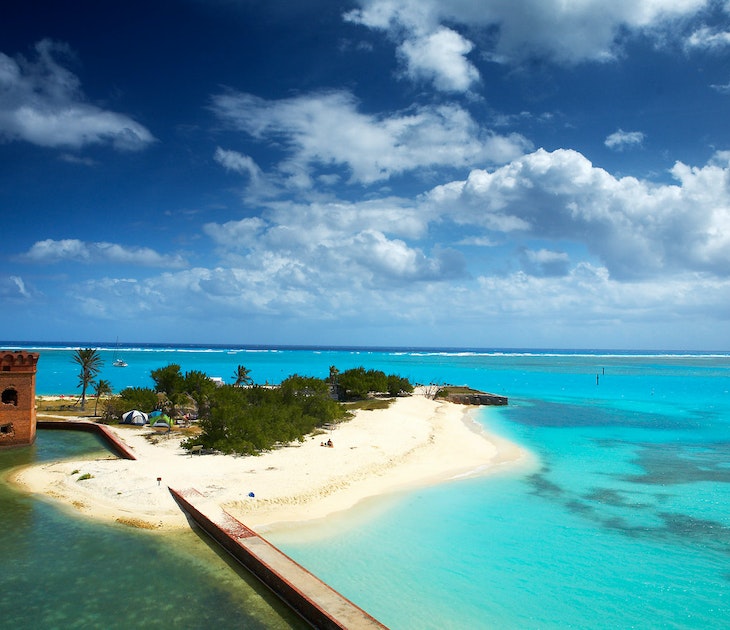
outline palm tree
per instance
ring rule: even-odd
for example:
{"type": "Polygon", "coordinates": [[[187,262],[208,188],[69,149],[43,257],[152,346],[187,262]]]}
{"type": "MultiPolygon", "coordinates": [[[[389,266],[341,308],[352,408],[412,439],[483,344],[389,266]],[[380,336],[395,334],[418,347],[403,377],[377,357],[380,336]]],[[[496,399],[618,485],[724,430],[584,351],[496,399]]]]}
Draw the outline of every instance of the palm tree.
{"type": "Polygon", "coordinates": [[[93,382],[94,388],[95,405],[94,412],[94,416],[97,416],[97,411],[99,400],[101,396],[107,396],[113,393],[111,384],[108,380],[100,379],[97,381],[93,382]]]}
{"type": "Polygon", "coordinates": [[[329,379],[330,393],[335,399],[339,399],[338,385],[338,381],[339,371],[336,366],[333,365],[329,367],[329,379]]]}
{"type": "Polygon", "coordinates": [[[239,387],[245,385],[249,385],[253,383],[253,379],[250,375],[250,370],[242,365],[238,365],[234,373],[233,378],[235,379],[234,386],[239,387]]]}
{"type": "Polygon", "coordinates": [[[88,387],[100,370],[103,362],[96,349],[87,348],[85,349],[78,349],[71,359],[80,366],[81,370],[79,374],[79,386],[82,387],[81,400],[81,409],[85,410],[86,392],[88,387]]]}

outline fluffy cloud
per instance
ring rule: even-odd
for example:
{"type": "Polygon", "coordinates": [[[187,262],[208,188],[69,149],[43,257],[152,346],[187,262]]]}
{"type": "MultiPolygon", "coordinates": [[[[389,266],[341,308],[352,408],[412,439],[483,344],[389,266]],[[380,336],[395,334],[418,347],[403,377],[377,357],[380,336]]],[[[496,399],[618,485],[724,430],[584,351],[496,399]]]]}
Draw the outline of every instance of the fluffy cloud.
{"type": "Polygon", "coordinates": [[[488,50],[478,51],[497,61],[513,63],[535,56],[551,59],[556,62],[573,64],[585,61],[605,61],[616,57],[620,35],[633,31],[653,32],[673,20],[692,17],[709,4],[709,0],[636,0],[629,2],[606,2],[602,0],[583,0],[579,2],[566,2],[562,0],[497,0],[479,3],[468,0],[359,0],[360,8],[345,14],[345,19],[373,29],[387,32],[399,45],[399,49],[406,63],[406,74],[413,77],[431,74],[438,89],[466,89],[479,75],[465,57],[471,50],[471,44],[452,29],[458,27],[481,30],[490,46],[488,50]],[[427,42],[444,28],[443,24],[448,24],[453,40],[460,40],[459,46],[425,47],[423,42],[427,42]],[[428,54],[421,59],[404,52],[427,47],[428,54]],[[453,81],[458,76],[464,77],[461,81],[453,81]]]}
{"type": "MultiPolygon", "coordinates": [[[[588,343],[598,335],[619,348],[615,325],[648,343],[665,344],[669,329],[656,322],[697,321],[696,344],[713,345],[710,322],[730,317],[730,236],[730,153],[720,153],[700,168],[678,163],[672,169],[675,184],[656,184],[632,178],[616,178],[574,151],[537,151],[491,170],[473,169],[467,179],[442,185],[414,200],[392,197],[359,202],[329,201],[269,201],[261,215],[223,223],[208,223],[203,230],[216,246],[219,260],[211,267],[183,268],[138,280],[108,278],[73,287],[85,311],[101,319],[114,309],[115,316],[134,318],[141,312],[164,328],[166,318],[183,312],[190,327],[214,308],[221,321],[259,323],[265,330],[317,325],[319,338],[330,339],[328,324],[371,330],[366,337],[347,336],[350,343],[372,338],[372,330],[386,321],[395,326],[417,322],[421,343],[429,331],[458,331],[457,345],[495,325],[506,342],[549,346],[567,338],[588,343]],[[489,246],[481,251],[502,258],[499,269],[480,268],[460,249],[477,243],[489,246]]],[[[88,244],[71,240],[41,242],[31,250],[41,260],[65,259],[88,260],[100,255],[88,244]]],[[[407,343],[401,336],[390,343],[407,343]]]]}
{"type": "Polygon", "coordinates": [[[428,344],[428,339],[438,338],[443,344],[466,345],[470,339],[483,343],[495,337],[488,331],[496,326],[505,345],[558,346],[568,338],[578,347],[592,345],[599,336],[610,347],[625,347],[626,341],[640,339],[650,347],[663,347],[669,338],[682,347],[715,347],[724,340],[716,333],[730,315],[730,281],[690,273],[660,280],[617,281],[603,268],[581,262],[566,274],[540,277],[522,272],[480,276],[473,281],[427,282],[396,286],[362,284],[356,276],[346,284],[333,283],[331,276],[302,274],[291,260],[272,257],[265,268],[224,267],[187,269],[137,281],[102,280],[69,287],[68,294],[99,318],[110,315],[135,322],[143,312],[150,328],[174,324],[176,331],[183,326],[207,325],[213,308],[224,335],[240,329],[243,321],[247,334],[275,330],[279,344],[288,340],[285,330],[301,343],[301,330],[304,325],[321,344],[337,338],[349,344],[378,342],[388,345],[428,344]],[[670,324],[678,318],[687,323],[687,334],[679,341],[670,324]],[[384,336],[389,324],[398,327],[398,337],[384,336]],[[336,337],[338,328],[344,336],[336,337]]]}
{"type": "MultiPolygon", "coordinates": [[[[491,170],[473,170],[468,178],[435,188],[418,199],[386,198],[359,202],[269,202],[261,216],[205,225],[205,233],[216,245],[220,259],[215,266],[186,268],[136,280],[107,278],[72,288],[86,312],[102,319],[114,309],[115,316],[134,318],[143,312],[162,327],[172,314],[185,313],[185,322],[203,322],[213,308],[222,322],[246,322],[263,330],[301,329],[303,321],[322,340],[331,339],[329,325],[348,327],[349,343],[372,339],[373,329],[387,322],[395,326],[417,323],[417,342],[448,329],[457,345],[495,325],[505,343],[551,346],[570,337],[578,346],[600,336],[610,345],[622,347],[616,329],[651,344],[666,345],[671,322],[677,318],[697,325],[683,343],[713,346],[712,322],[730,318],[730,184],[730,153],[720,153],[700,168],[677,163],[671,171],[676,183],[668,185],[612,176],[575,151],[538,151],[491,170]],[[477,270],[459,249],[476,242],[490,246],[488,250],[511,248],[519,270],[477,270]],[[453,249],[435,244],[430,236],[450,221],[460,227],[453,249]],[[355,326],[371,331],[358,338],[355,326]]],[[[52,241],[35,246],[34,251],[60,251],[66,259],[92,258],[90,245],[74,241],[52,241]]],[[[402,336],[390,343],[408,343],[402,336]]]]}
{"type": "Polygon", "coordinates": [[[55,263],[63,261],[68,261],[84,263],[106,263],[153,267],[164,267],[179,268],[186,264],[183,258],[178,255],[164,255],[145,247],[129,247],[106,242],[91,243],[75,239],[65,239],[59,240],[47,239],[35,243],[23,257],[30,261],[38,263],[55,263]]]}
{"type": "Polygon", "coordinates": [[[549,250],[544,248],[539,250],[533,250],[527,249],[522,252],[523,267],[532,275],[545,277],[552,276],[565,276],[569,271],[569,267],[570,259],[568,253],[549,250]]]}
{"type": "MultiPolygon", "coordinates": [[[[342,201],[299,203],[284,201],[270,204],[264,216],[267,220],[259,218],[249,218],[224,224],[225,229],[217,233],[216,242],[228,248],[237,248],[242,240],[240,229],[250,234],[258,242],[268,238],[271,242],[267,245],[288,247],[297,244],[321,244],[336,243],[348,236],[368,230],[375,226],[384,233],[406,239],[420,239],[426,235],[430,218],[425,208],[418,207],[410,200],[393,197],[387,197],[354,203],[342,201]]],[[[211,229],[218,224],[208,224],[205,230],[212,236],[211,229]]]]}
{"type": "Polygon", "coordinates": [[[465,57],[473,49],[473,44],[451,29],[441,27],[421,37],[414,37],[403,42],[399,48],[399,53],[405,58],[406,72],[413,80],[423,79],[431,81],[438,90],[446,92],[466,92],[480,77],[478,70],[465,57]]]}
{"type": "Polygon", "coordinates": [[[430,255],[413,243],[426,236],[429,222],[427,214],[404,200],[384,199],[354,204],[341,202],[300,204],[282,202],[271,205],[265,218],[247,218],[222,224],[208,223],[204,229],[217,245],[220,253],[230,266],[243,268],[266,277],[278,276],[284,269],[289,282],[299,277],[302,286],[314,286],[314,278],[328,287],[361,286],[392,286],[415,282],[434,281],[461,276],[464,272],[464,260],[462,255],[448,248],[434,248],[430,255]]]}
{"type": "Polygon", "coordinates": [[[635,131],[631,132],[627,132],[620,129],[606,137],[604,144],[609,148],[620,151],[625,148],[642,144],[645,137],[643,133],[635,131]]]}
{"type": "Polygon", "coordinates": [[[686,47],[690,49],[695,48],[713,50],[720,50],[730,46],[730,32],[713,29],[707,27],[703,27],[693,32],[687,39],[685,43],[686,47]]]}
{"type": "Polygon", "coordinates": [[[260,236],[266,228],[267,224],[262,218],[255,217],[238,220],[230,221],[223,224],[209,223],[204,226],[204,232],[213,239],[213,241],[226,250],[237,250],[242,251],[255,246],[260,236]]]}
{"type": "Polygon", "coordinates": [[[343,16],[345,20],[378,30],[386,31],[398,44],[398,54],[405,66],[404,74],[412,79],[432,81],[436,89],[447,92],[465,92],[480,79],[479,70],[466,58],[473,48],[473,43],[454,30],[439,24],[438,8],[431,2],[393,2],[389,0],[362,1],[362,8],[350,11],[343,16]]]}
{"type": "MultiPolygon", "coordinates": [[[[703,321],[709,317],[716,323],[727,318],[730,314],[724,301],[730,299],[730,283],[725,279],[715,278],[689,273],[661,280],[616,281],[602,268],[583,263],[573,268],[569,274],[542,278],[520,272],[504,276],[483,276],[478,278],[478,294],[494,296],[491,308],[482,307],[484,317],[501,317],[505,320],[513,320],[514,326],[521,327],[531,320],[543,322],[546,327],[564,328],[558,335],[569,339],[571,328],[577,334],[582,328],[588,338],[592,337],[590,330],[604,329],[608,338],[612,337],[611,330],[618,321],[627,332],[635,326],[644,328],[646,334],[651,335],[651,330],[662,322],[670,322],[680,317],[688,321],[703,321]]],[[[667,332],[663,329],[659,334],[658,340],[667,332]]],[[[461,304],[459,308],[468,308],[466,304],[461,304]]],[[[687,337],[691,338],[691,331],[687,331],[687,337]]]]}
{"type": "Polygon", "coordinates": [[[91,144],[110,144],[121,150],[139,150],[153,142],[154,138],[146,128],[125,115],[105,110],[85,102],[78,78],[56,61],[56,57],[69,52],[66,46],[44,39],[36,45],[37,60],[32,62],[20,57],[13,59],[0,52],[0,138],[9,141],[24,141],[46,147],[78,148],[91,144]]]}
{"type": "Polygon", "coordinates": [[[568,150],[546,151],[540,150],[493,171],[473,170],[466,180],[438,187],[427,194],[427,201],[460,225],[478,225],[489,231],[513,232],[513,239],[520,236],[563,239],[582,244],[601,259],[612,275],[618,278],[656,277],[666,274],[690,272],[706,272],[722,277],[730,276],[730,153],[718,153],[710,163],[698,169],[678,162],[671,171],[677,185],[656,185],[630,177],[616,178],[602,169],[594,167],[582,154],[568,150]]]}
{"type": "Polygon", "coordinates": [[[344,167],[349,171],[351,183],[373,184],[416,169],[443,167],[453,168],[480,163],[502,163],[515,158],[529,148],[528,140],[517,134],[502,136],[479,127],[467,111],[457,105],[425,106],[396,114],[379,116],[360,113],[355,99],[348,91],[334,91],[274,101],[269,101],[249,94],[229,92],[213,98],[213,109],[220,118],[235,128],[259,140],[279,141],[289,154],[278,166],[290,185],[308,189],[312,184],[312,171],[317,169],[320,174],[331,174],[344,167]]]}

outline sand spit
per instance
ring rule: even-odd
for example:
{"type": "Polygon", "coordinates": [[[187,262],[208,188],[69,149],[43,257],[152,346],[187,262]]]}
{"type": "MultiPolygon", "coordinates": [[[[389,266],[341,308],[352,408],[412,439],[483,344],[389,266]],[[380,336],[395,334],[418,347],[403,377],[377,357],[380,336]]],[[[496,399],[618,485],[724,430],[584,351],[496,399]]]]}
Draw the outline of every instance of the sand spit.
{"type": "Polygon", "coordinates": [[[327,432],[258,456],[192,455],[181,449],[179,436],[152,435],[150,428],[110,427],[129,446],[137,461],[118,459],[112,455],[95,459],[77,459],[33,465],[14,471],[8,479],[23,489],[56,500],[86,516],[148,529],[189,528],[188,522],[166,487],[193,487],[251,528],[262,532],[278,525],[320,518],[350,508],[366,498],[475,475],[488,474],[508,466],[527,465],[532,459],[530,453],[513,443],[483,431],[473,418],[474,408],[415,396],[397,399],[387,410],[357,411],[354,418],[327,432]],[[330,438],[334,447],[320,446],[330,438]]]}

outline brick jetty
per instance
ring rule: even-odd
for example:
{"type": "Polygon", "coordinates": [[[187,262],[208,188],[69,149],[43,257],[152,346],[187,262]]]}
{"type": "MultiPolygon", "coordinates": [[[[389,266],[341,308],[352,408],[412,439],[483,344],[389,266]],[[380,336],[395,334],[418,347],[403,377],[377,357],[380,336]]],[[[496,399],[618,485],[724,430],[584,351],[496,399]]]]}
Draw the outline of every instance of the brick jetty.
{"type": "Polygon", "coordinates": [[[305,620],[316,628],[331,630],[340,629],[353,630],[388,629],[378,621],[308,571],[195,489],[176,490],[168,488],[172,495],[184,511],[210,536],[305,620]]]}

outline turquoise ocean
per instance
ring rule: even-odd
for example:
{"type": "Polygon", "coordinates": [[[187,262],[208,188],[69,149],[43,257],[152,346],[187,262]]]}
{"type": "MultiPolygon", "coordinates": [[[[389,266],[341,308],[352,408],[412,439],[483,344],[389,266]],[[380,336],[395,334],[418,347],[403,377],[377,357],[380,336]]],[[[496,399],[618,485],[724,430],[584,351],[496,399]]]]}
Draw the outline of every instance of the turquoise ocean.
{"type": "MultiPolygon", "coordinates": [[[[413,383],[463,384],[510,397],[508,407],[479,409],[474,417],[488,430],[519,443],[535,455],[535,465],[366,501],[346,514],[266,534],[270,541],[392,629],[464,628],[726,628],[730,622],[730,354],[538,350],[140,346],[81,345],[99,348],[105,363],[101,374],[115,389],[151,385],[150,370],[172,363],[232,382],[236,365],[246,365],[256,383],[276,383],[292,374],[327,377],[331,364],[342,370],[361,365],[408,377],[413,383]],[[127,368],[111,367],[115,353],[129,363],[127,368]]],[[[195,532],[167,535],[90,522],[62,512],[49,503],[0,484],[0,526],[3,532],[3,552],[0,556],[0,619],[10,627],[102,628],[155,627],[286,628],[300,623],[282,605],[195,532]]],[[[98,456],[101,445],[86,434],[41,431],[34,446],[0,453],[0,476],[17,465],[67,456],[98,456]]],[[[78,392],[72,346],[57,344],[6,344],[2,347],[21,347],[41,352],[36,393],[72,395],[78,392]]]]}

